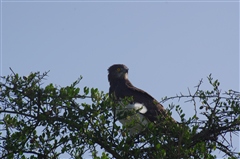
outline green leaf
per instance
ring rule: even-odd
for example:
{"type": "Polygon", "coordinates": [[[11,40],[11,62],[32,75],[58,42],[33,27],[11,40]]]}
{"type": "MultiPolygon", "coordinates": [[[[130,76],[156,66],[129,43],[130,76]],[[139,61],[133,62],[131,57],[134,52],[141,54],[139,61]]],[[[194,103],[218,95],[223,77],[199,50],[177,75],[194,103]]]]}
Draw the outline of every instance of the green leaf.
{"type": "Polygon", "coordinates": [[[89,88],[88,87],[84,87],[84,91],[85,95],[88,95],[89,93],[89,88]]]}

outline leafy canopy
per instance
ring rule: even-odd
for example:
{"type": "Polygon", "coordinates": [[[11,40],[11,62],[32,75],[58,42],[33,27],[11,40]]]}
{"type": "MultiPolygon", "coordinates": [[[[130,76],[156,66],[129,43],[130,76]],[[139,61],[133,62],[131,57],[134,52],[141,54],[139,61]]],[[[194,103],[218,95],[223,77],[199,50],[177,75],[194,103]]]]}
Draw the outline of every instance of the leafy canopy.
{"type": "MultiPolygon", "coordinates": [[[[179,123],[172,122],[170,118],[157,124],[151,123],[148,124],[143,132],[132,136],[128,133],[128,126],[122,127],[117,124],[117,115],[113,112],[118,106],[115,102],[108,98],[107,94],[95,88],[90,88],[86,87],[82,88],[77,87],[81,79],[81,77],[75,81],[69,86],[64,87],[56,86],[52,83],[46,86],[42,85],[48,72],[41,74],[39,72],[31,73],[27,76],[21,76],[13,72],[10,76],[1,77],[0,90],[0,124],[2,128],[0,132],[0,158],[60,158],[62,154],[68,154],[73,158],[83,158],[83,154],[90,153],[94,159],[103,159],[114,158],[118,159],[127,158],[131,159],[144,158],[160,158],[164,159],[181,158],[200,158],[211,159],[217,157],[211,152],[218,150],[222,152],[226,158],[240,158],[239,152],[235,152],[231,147],[231,135],[238,133],[240,120],[239,115],[240,111],[239,102],[240,93],[232,90],[221,94],[219,87],[220,81],[212,79],[211,74],[208,78],[209,82],[213,89],[205,91],[200,89],[202,81],[198,84],[194,93],[190,93],[186,95],[181,94],[173,97],[162,99],[165,101],[172,99],[187,99],[192,103],[195,114],[187,120],[183,111],[179,105],[170,105],[170,110],[174,110],[178,113],[181,120],[179,123]],[[199,114],[204,116],[205,120],[200,119],[199,114]],[[102,154],[98,153],[99,148],[103,149],[102,154]],[[90,98],[91,102],[86,101],[90,98]],[[200,107],[196,106],[200,103],[200,107]],[[227,134],[230,138],[226,138],[227,134]]],[[[132,115],[137,112],[128,112],[125,117],[132,115]]],[[[129,123],[129,127],[136,122],[129,123]]]]}

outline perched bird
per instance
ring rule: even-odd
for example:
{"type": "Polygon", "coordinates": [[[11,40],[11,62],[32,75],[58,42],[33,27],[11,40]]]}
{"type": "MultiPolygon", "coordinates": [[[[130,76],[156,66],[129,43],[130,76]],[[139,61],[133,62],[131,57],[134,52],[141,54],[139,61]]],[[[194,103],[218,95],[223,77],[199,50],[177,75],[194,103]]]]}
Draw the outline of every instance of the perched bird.
{"type": "MultiPolygon", "coordinates": [[[[136,120],[138,123],[129,128],[129,131],[131,135],[137,134],[143,130],[145,125],[149,122],[153,122],[155,123],[160,120],[158,118],[162,119],[166,118],[167,114],[163,106],[156,100],[150,95],[146,92],[132,85],[128,78],[128,67],[122,64],[115,64],[108,68],[108,80],[110,84],[109,92],[110,98],[111,98],[121,103],[121,100],[126,98],[127,97],[131,97],[133,102],[129,104],[124,106],[128,111],[130,109],[138,111],[135,115],[121,119],[120,118],[120,122],[124,125],[128,125],[126,124],[131,123],[132,120],[136,120]]],[[[116,110],[116,115],[124,110],[120,111],[116,110]]]]}

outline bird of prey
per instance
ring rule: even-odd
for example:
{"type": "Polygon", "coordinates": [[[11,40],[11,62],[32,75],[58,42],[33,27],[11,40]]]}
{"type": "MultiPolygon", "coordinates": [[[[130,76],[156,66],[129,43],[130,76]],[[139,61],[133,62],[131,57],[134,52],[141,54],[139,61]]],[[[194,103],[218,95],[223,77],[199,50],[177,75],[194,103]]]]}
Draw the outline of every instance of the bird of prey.
{"type": "MultiPolygon", "coordinates": [[[[133,101],[132,100],[133,103],[126,105],[125,108],[135,110],[138,112],[133,116],[122,119],[120,121],[123,125],[127,125],[130,121],[131,120],[137,120],[141,124],[136,124],[130,128],[129,129],[130,134],[133,135],[138,133],[142,131],[143,130],[145,125],[150,122],[155,122],[159,121],[159,116],[161,120],[162,119],[166,118],[167,114],[163,106],[156,100],[150,95],[146,92],[132,85],[128,78],[128,67],[122,64],[115,64],[108,68],[108,80],[110,84],[109,92],[110,98],[112,98],[117,101],[121,101],[123,99],[127,97],[131,97],[133,101]]],[[[116,114],[119,113],[116,110],[116,114]]]]}

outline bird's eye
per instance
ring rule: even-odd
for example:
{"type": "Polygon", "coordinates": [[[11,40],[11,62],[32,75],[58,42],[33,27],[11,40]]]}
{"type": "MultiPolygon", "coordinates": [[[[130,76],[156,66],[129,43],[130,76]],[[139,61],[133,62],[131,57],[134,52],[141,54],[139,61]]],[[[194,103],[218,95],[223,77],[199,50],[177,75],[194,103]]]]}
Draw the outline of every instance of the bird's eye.
{"type": "Polygon", "coordinates": [[[120,72],[121,68],[117,68],[117,72],[120,72]]]}

